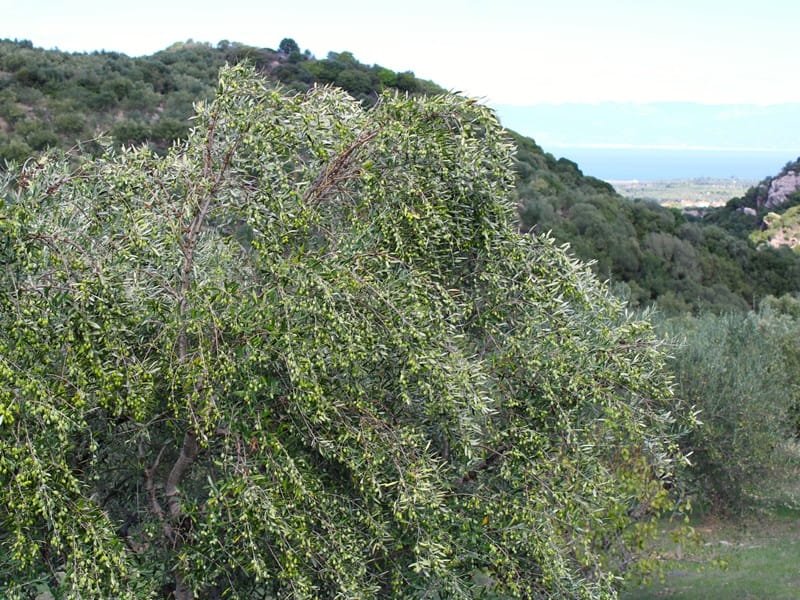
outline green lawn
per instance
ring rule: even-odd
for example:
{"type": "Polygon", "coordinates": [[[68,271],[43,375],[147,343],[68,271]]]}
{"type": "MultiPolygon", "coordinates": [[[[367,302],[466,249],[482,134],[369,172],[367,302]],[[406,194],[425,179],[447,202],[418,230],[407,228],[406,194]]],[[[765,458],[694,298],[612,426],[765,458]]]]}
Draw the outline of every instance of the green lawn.
{"type": "Polygon", "coordinates": [[[755,514],[742,519],[723,521],[708,517],[697,521],[694,526],[699,538],[697,546],[682,551],[673,547],[664,552],[673,559],[666,564],[663,581],[645,586],[630,585],[620,596],[623,600],[643,600],[656,599],[689,600],[711,599],[800,600],[800,488],[800,470],[797,466],[797,453],[800,445],[794,444],[788,457],[790,465],[786,478],[779,487],[764,486],[763,508],[755,514]]]}
{"type": "Polygon", "coordinates": [[[800,514],[749,520],[741,529],[732,524],[697,527],[703,539],[700,547],[680,560],[671,561],[665,571],[665,581],[653,585],[629,589],[620,596],[625,600],[640,600],[662,598],[687,600],[712,599],[800,599],[800,514]]]}

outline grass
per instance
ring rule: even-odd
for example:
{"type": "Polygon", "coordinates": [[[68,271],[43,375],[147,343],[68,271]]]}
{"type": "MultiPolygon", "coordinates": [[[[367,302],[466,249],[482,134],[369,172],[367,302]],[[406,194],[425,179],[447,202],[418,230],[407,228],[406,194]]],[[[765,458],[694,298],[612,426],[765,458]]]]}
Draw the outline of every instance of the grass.
{"type": "Polygon", "coordinates": [[[711,520],[696,527],[703,540],[698,549],[668,563],[663,581],[649,585],[629,588],[620,597],[625,600],[673,599],[678,600],[723,599],[800,599],[800,510],[790,514],[776,515],[732,523],[716,523],[711,520]]]}
{"type": "MultiPolygon", "coordinates": [[[[670,558],[665,566],[663,580],[641,587],[632,584],[620,594],[621,600],[651,600],[658,599],[681,600],[722,599],[761,600],[797,600],[800,596],[800,470],[797,463],[798,444],[789,449],[791,466],[779,486],[765,487],[765,494],[759,500],[759,508],[751,515],[737,519],[721,520],[711,516],[696,518],[694,526],[699,538],[697,546],[689,549],[671,547],[663,554],[670,558]]],[[[665,530],[664,539],[669,538],[665,530]]]]}

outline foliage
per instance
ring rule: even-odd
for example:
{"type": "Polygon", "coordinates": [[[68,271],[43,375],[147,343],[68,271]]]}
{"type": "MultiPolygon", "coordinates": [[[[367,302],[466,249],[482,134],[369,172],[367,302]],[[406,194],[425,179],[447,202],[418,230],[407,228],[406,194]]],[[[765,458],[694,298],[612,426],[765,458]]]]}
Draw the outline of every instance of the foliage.
{"type": "MultiPolygon", "coordinates": [[[[67,149],[82,141],[86,151],[100,151],[101,145],[85,143],[109,132],[117,147],[144,144],[162,154],[176,141],[185,139],[194,101],[213,98],[218,68],[246,60],[272,81],[288,90],[305,92],[317,84],[332,84],[345,90],[366,106],[371,106],[387,88],[409,93],[435,95],[444,91],[435,84],[416,78],[412,72],[398,73],[377,65],[363,65],[349,52],[332,52],[317,60],[290,38],[284,38],[276,51],[222,40],[216,46],[187,40],[148,57],[133,58],[117,53],[71,54],[33,48],[30,42],[0,41],[0,158],[21,163],[33,153],[52,147],[67,149]]],[[[750,205],[767,189],[768,180],[726,208],[710,212],[702,220],[692,220],[678,212],[647,202],[631,202],[617,195],[609,184],[583,175],[575,163],[548,155],[530,139],[514,135],[518,150],[515,160],[517,199],[522,229],[551,233],[558,242],[570,244],[573,254],[592,263],[597,276],[613,281],[634,308],[655,303],[668,313],[709,310],[717,312],[754,308],[763,297],[799,291],[800,257],[768,247],[759,252],[747,237],[760,220],[736,210],[739,205],[750,205]]]]}
{"type": "Polygon", "coordinates": [[[668,322],[667,330],[682,343],[676,349],[672,364],[676,380],[676,395],[699,411],[700,426],[684,439],[684,448],[694,465],[688,474],[695,482],[695,492],[702,502],[719,511],[739,513],[751,506],[766,478],[779,470],[774,449],[791,436],[792,422],[790,416],[799,404],[800,390],[797,383],[799,368],[797,344],[800,322],[766,309],[746,316],[733,314],[720,316],[707,315],[668,322]],[[793,347],[794,357],[789,351],[793,347]]]}
{"type": "Polygon", "coordinates": [[[795,437],[800,438],[800,296],[787,294],[779,298],[770,296],[764,299],[760,306],[760,312],[769,325],[770,339],[780,349],[786,369],[790,379],[790,384],[786,391],[792,400],[790,404],[790,422],[794,428],[795,437]]]}
{"type": "Polygon", "coordinates": [[[221,41],[216,47],[190,40],[176,44],[149,57],[133,58],[114,52],[75,54],[35,48],[27,41],[0,40],[0,158],[22,162],[33,152],[51,147],[71,148],[76,142],[94,138],[104,132],[110,132],[118,145],[149,143],[154,150],[163,152],[177,139],[184,139],[188,132],[187,121],[193,112],[193,102],[213,97],[218,70],[227,63],[249,61],[276,81],[292,89],[304,91],[317,82],[335,84],[368,103],[374,102],[383,89],[393,88],[416,93],[438,93],[442,90],[429,82],[418,80],[410,73],[398,74],[382,67],[362,65],[348,53],[332,54],[325,60],[318,61],[307,53],[302,54],[294,39],[284,38],[277,51],[221,41]]]}
{"type": "Polygon", "coordinates": [[[469,598],[488,593],[517,597],[613,598],[620,572],[643,557],[640,546],[658,514],[671,506],[661,482],[678,460],[664,359],[647,322],[632,320],[588,270],[545,237],[520,236],[514,229],[510,143],[488,109],[457,96],[414,98],[386,93],[370,111],[337,90],[321,88],[291,98],[276,92],[246,68],[224,69],[214,103],[200,106],[189,141],[159,156],[144,147],[80,158],[48,153],[6,178],[0,211],[0,507],[0,580],[4,597],[22,597],[43,581],[64,598],[229,597],[469,598]]]}
{"type": "Polygon", "coordinates": [[[593,268],[599,276],[617,282],[617,288],[634,307],[657,303],[662,311],[669,314],[694,313],[710,310],[719,313],[755,308],[758,301],[768,295],[780,295],[797,291],[800,280],[800,259],[785,248],[758,248],[748,239],[714,224],[715,219],[692,219],[676,209],[670,209],[649,201],[632,201],[619,197],[608,184],[583,175],[574,163],[547,155],[530,140],[516,138],[520,148],[517,158],[518,181],[517,193],[523,229],[541,232],[550,231],[557,240],[568,244],[578,257],[594,263],[593,268]]]}
{"type": "Polygon", "coordinates": [[[789,246],[800,253],[800,206],[795,205],[785,210],[782,214],[778,214],[770,212],[762,218],[763,228],[750,234],[750,239],[757,244],[782,245],[789,246]]]}
{"type": "Polygon", "coordinates": [[[284,38],[280,43],[278,48],[279,52],[288,56],[296,53],[300,54],[300,49],[297,43],[293,39],[289,38],[284,38]]]}

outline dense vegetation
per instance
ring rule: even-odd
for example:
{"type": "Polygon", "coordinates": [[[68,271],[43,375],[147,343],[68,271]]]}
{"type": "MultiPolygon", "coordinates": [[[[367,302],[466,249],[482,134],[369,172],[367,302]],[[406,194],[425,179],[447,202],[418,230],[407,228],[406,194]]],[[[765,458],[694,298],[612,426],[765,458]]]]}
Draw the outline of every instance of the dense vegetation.
{"type": "MultiPolygon", "coordinates": [[[[276,50],[251,47],[224,41],[215,46],[193,42],[179,43],[148,57],[132,58],[116,53],[70,54],[33,48],[29,42],[0,41],[0,159],[26,160],[32,152],[55,146],[65,148],[108,131],[117,146],[145,143],[162,154],[171,143],[187,136],[193,101],[212,97],[219,67],[246,59],[270,79],[291,91],[304,92],[315,84],[332,84],[342,88],[366,105],[372,105],[383,90],[392,89],[417,95],[442,92],[435,84],[414,78],[413,73],[396,73],[383,67],[362,65],[348,52],[332,53],[322,60],[301,52],[294,40],[284,39],[276,50]]],[[[649,202],[624,200],[606,183],[583,175],[575,163],[546,154],[532,139],[514,136],[518,149],[516,160],[518,205],[523,229],[551,233],[559,242],[569,243],[575,256],[594,261],[593,269],[601,277],[618,283],[617,291],[637,307],[657,302],[662,310],[672,313],[710,309],[718,312],[755,308],[762,297],[798,291],[800,287],[800,258],[787,249],[760,248],[747,237],[760,222],[736,209],[751,201],[747,198],[700,220],[649,202]]],[[[100,151],[100,146],[88,144],[88,150],[100,151]]]]}
{"type": "Polygon", "coordinates": [[[706,508],[719,513],[741,513],[757,504],[766,482],[782,478],[779,445],[797,435],[800,396],[800,300],[787,296],[780,299],[770,297],[763,302],[761,309],[746,316],[735,314],[717,315],[709,314],[666,321],[661,328],[677,343],[669,363],[676,378],[675,394],[698,411],[701,424],[682,440],[685,451],[691,455],[692,467],[685,475],[692,481],[692,493],[706,508]]]}
{"type": "Polygon", "coordinates": [[[800,173],[800,157],[795,161],[789,161],[776,175],[766,177],[758,184],[750,188],[743,196],[730,199],[724,208],[709,212],[705,217],[707,221],[716,224],[741,237],[749,237],[758,244],[765,242],[773,235],[772,229],[781,229],[784,225],[796,232],[796,219],[790,215],[795,214],[800,203],[800,191],[791,192],[778,206],[770,206],[768,201],[770,188],[773,181],[780,178],[790,172],[800,173]],[[787,216],[785,223],[780,222],[787,216]]]}
{"type": "Polygon", "coordinates": [[[469,598],[481,596],[600,598],[614,595],[621,573],[642,558],[642,540],[654,519],[671,504],[662,485],[682,456],[675,441],[679,428],[662,355],[649,323],[633,319],[587,269],[546,238],[518,234],[512,197],[512,146],[488,109],[456,96],[419,97],[387,94],[369,111],[338,90],[323,89],[291,98],[274,91],[247,68],[224,69],[215,102],[200,107],[190,139],[160,156],[145,147],[81,158],[48,153],[4,180],[0,212],[0,507],[0,581],[3,597],[25,597],[42,581],[66,598],[229,597],[469,598]]]}
{"type": "Polygon", "coordinates": [[[30,42],[0,41],[0,159],[23,161],[36,151],[55,146],[64,148],[93,139],[102,132],[109,133],[117,145],[148,144],[163,152],[173,141],[187,137],[194,102],[213,97],[219,69],[227,63],[249,62],[291,90],[305,91],[315,83],[336,85],[367,104],[373,103],[383,89],[389,88],[415,93],[435,93],[443,91],[432,83],[416,79],[412,73],[397,73],[378,66],[367,67],[357,62],[350,53],[332,53],[325,59],[317,60],[300,53],[296,43],[288,39],[281,42],[278,50],[261,49],[224,41],[213,47],[208,44],[191,42],[177,43],[149,57],[133,58],[114,52],[71,54],[34,48],[30,42]]]}
{"type": "MultiPolygon", "coordinates": [[[[132,58],[116,53],[72,54],[36,49],[28,42],[0,41],[0,158],[19,164],[4,168],[0,203],[0,506],[0,582],[1,594],[27,598],[46,588],[66,597],[221,597],[473,597],[479,595],[613,597],[623,571],[651,565],[641,544],[657,515],[684,496],[726,513],[750,507],[764,476],[777,476],[776,447],[797,433],[800,420],[800,257],[788,248],[756,247],[762,222],[777,223],[759,203],[770,180],[702,217],[618,196],[607,183],[583,175],[575,163],[544,153],[533,140],[501,131],[487,110],[470,101],[444,96],[435,84],[359,62],[346,51],[317,60],[288,38],[275,50],[232,44],[179,43],[149,57],[132,58]],[[637,309],[655,302],[666,316],[659,333],[675,343],[667,359],[647,324],[624,313],[619,296],[637,309]],[[216,87],[219,67],[246,61],[266,80],[235,68],[216,87]],[[673,468],[687,454],[695,464],[684,472],[673,468]],[[593,274],[559,247],[592,263],[593,274]],[[354,100],[315,84],[343,87],[354,100]]],[[[776,210],[792,220],[799,197],[776,210]]]]}
{"type": "Polygon", "coordinates": [[[694,218],[676,209],[669,209],[649,201],[632,201],[619,197],[607,183],[583,176],[576,164],[565,159],[555,160],[541,151],[532,140],[518,137],[519,201],[523,226],[538,231],[551,231],[558,240],[569,243],[576,256],[595,262],[595,272],[619,284],[617,290],[628,298],[633,306],[647,305],[655,301],[663,311],[673,314],[706,310],[721,312],[753,308],[765,296],[796,292],[800,287],[800,258],[788,248],[759,248],[746,236],[759,225],[757,220],[736,211],[736,204],[712,211],[713,219],[694,218]],[[735,222],[738,226],[727,229],[715,221],[735,222]],[[748,219],[746,229],[738,225],[742,219],[748,219]]]}

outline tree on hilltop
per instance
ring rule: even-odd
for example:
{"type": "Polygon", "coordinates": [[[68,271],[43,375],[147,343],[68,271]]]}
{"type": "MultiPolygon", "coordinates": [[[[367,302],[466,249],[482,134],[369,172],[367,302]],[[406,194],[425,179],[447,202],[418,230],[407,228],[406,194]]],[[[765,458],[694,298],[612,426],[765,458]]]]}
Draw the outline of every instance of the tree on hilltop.
{"type": "Polygon", "coordinates": [[[78,160],[47,153],[3,181],[0,203],[0,581],[3,597],[25,597],[44,584],[64,598],[267,598],[474,597],[488,593],[517,597],[611,597],[653,517],[670,504],[657,476],[670,474],[676,454],[664,362],[647,322],[632,320],[589,272],[550,240],[519,235],[513,225],[511,145],[489,109],[457,96],[417,98],[388,94],[368,110],[340,91],[322,88],[287,98],[244,67],[223,69],[215,102],[199,108],[190,140],[161,157],[143,148],[78,160]]]}
{"type": "Polygon", "coordinates": [[[289,56],[296,53],[300,53],[300,48],[293,38],[285,38],[280,41],[279,47],[279,52],[286,56],[289,56]]]}

